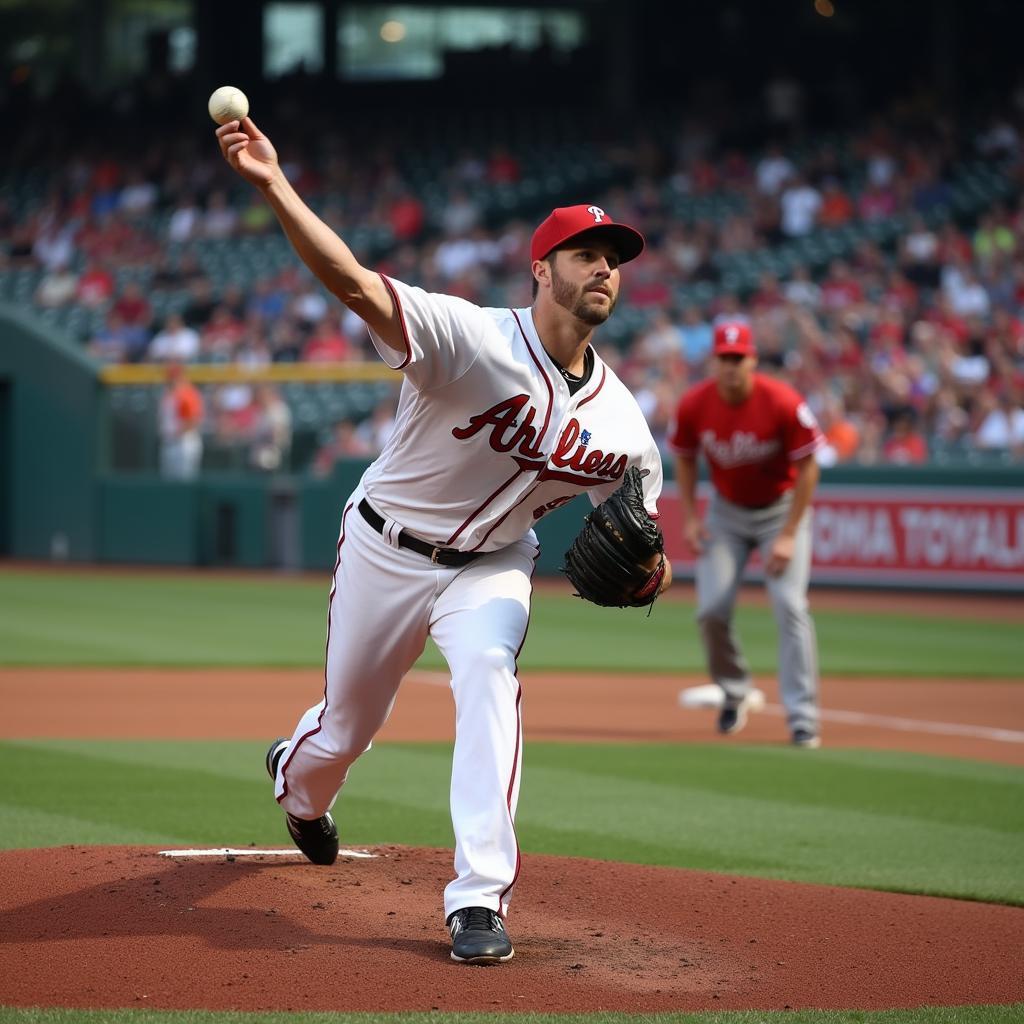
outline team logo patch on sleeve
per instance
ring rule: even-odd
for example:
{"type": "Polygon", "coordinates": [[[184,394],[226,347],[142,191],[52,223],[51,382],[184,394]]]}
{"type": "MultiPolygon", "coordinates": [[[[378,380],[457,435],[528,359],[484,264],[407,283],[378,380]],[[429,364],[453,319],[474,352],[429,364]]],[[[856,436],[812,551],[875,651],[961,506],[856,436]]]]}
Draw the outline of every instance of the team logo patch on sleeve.
{"type": "Polygon", "coordinates": [[[808,429],[815,429],[818,425],[816,418],[814,414],[806,402],[801,402],[797,408],[796,413],[797,418],[801,425],[808,429]]]}

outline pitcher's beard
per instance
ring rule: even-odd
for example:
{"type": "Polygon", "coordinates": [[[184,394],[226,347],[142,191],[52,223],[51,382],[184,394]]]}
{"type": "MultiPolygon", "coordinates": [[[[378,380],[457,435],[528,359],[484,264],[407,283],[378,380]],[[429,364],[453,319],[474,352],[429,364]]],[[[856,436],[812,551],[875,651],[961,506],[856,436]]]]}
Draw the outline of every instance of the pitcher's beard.
{"type": "Polygon", "coordinates": [[[569,311],[582,322],[591,326],[599,326],[606,321],[615,307],[617,299],[612,297],[607,308],[588,304],[586,300],[586,292],[582,289],[578,289],[571,283],[560,277],[557,273],[552,272],[552,296],[557,303],[569,311]]]}

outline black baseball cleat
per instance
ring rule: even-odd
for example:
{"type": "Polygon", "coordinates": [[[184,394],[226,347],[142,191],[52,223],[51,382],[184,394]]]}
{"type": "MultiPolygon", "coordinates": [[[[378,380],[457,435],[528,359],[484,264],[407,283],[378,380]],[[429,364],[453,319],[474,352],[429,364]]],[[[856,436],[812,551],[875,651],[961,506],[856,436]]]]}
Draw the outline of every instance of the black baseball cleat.
{"type": "Polygon", "coordinates": [[[468,907],[453,912],[446,921],[452,937],[451,959],[460,962],[483,965],[508,961],[513,957],[514,951],[500,914],[485,907],[468,907]]]}
{"type": "Polygon", "coordinates": [[[726,698],[719,715],[717,726],[719,732],[723,734],[733,734],[742,730],[746,724],[748,707],[750,702],[749,694],[739,699],[726,698]]]}
{"type": "Polygon", "coordinates": [[[794,746],[807,749],[816,749],[820,747],[821,743],[819,736],[807,729],[797,729],[792,733],[791,742],[794,746]]]}
{"type": "MultiPolygon", "coordinates": [[[[337,829],[332,817],[329,813],[312,820],[299,818],[285,811],[287,829],[297,848],[314,864],[328,866],[336,861],[339,851],[339,842],[337,829]]],[[[266,767],[271,779],[276,781],[277,769],[281,757],[289,745],[288,738],[279,737],[271,744],[266,756],[266,767]]]]}

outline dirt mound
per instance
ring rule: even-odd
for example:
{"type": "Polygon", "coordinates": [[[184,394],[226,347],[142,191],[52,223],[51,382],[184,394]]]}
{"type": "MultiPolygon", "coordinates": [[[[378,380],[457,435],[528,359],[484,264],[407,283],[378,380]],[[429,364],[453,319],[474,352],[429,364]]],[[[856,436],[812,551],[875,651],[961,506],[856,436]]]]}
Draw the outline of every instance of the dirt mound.
{"type": "Polygon", "coordinates": [[[373,859],[343,858],[331,868],[315,868],[296,855],[169,859],[142,848],[64,847],[0,852],[0,1004],[25,1006],[138,1007],[298,1011],[488,1010],[577,1012],[599,1010],[634,1012],[802,1008],[879,1008],[1024,1001],[1019,955],[1024,939],[1024,909],[983,904],[723,876],[691,871],[542,856],[526,856],[509,923],[517,957],[503,967],[475,968],[450,962],[440,896],[451,871],[451,852],[397,847],[372,848],[373,859]]]}

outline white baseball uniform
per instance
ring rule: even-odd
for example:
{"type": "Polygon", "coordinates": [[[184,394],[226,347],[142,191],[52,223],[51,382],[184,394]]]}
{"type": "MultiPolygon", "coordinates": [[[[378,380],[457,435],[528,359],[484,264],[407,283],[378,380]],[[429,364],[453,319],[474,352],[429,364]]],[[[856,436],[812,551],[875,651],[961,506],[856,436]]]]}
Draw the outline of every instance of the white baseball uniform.
{"type": "Polygon", "coordinates": [[[405,373],[394,431],[382,453],[367,470],[343,510],[329,610],[324,699],[302,716],[278,771],[275,795],[285,811],[302,818],[318,818],[332,806],[352,764],[365,750],[388,717],[402,679],[432,636],[448,663],[457,713],[450,800],[455,840],[455,879],[445,888],[445,916],[470,905],[506,913],[520,865],[514,824],[522,759],[521,691],[516,660],[526,635],[538,543],[532,526],[539,518],[586,490],[595,505],[615,490],[628,464],[646,468],[645,503],[654,517],[663,479],[661,457],[640,408],[620,380],[595,354],[591,378],[574,395],[538,339],[530,309],[485,309],[456,297],[434,294],[384,278],[401,314],[406,344],[404,357],[370,334],[384,361],[405,373]],[[406,547],[410,537],[427,542],[421,551],[406,547]],[[450,556],[468,564],[445,565],[450,556]]]}

